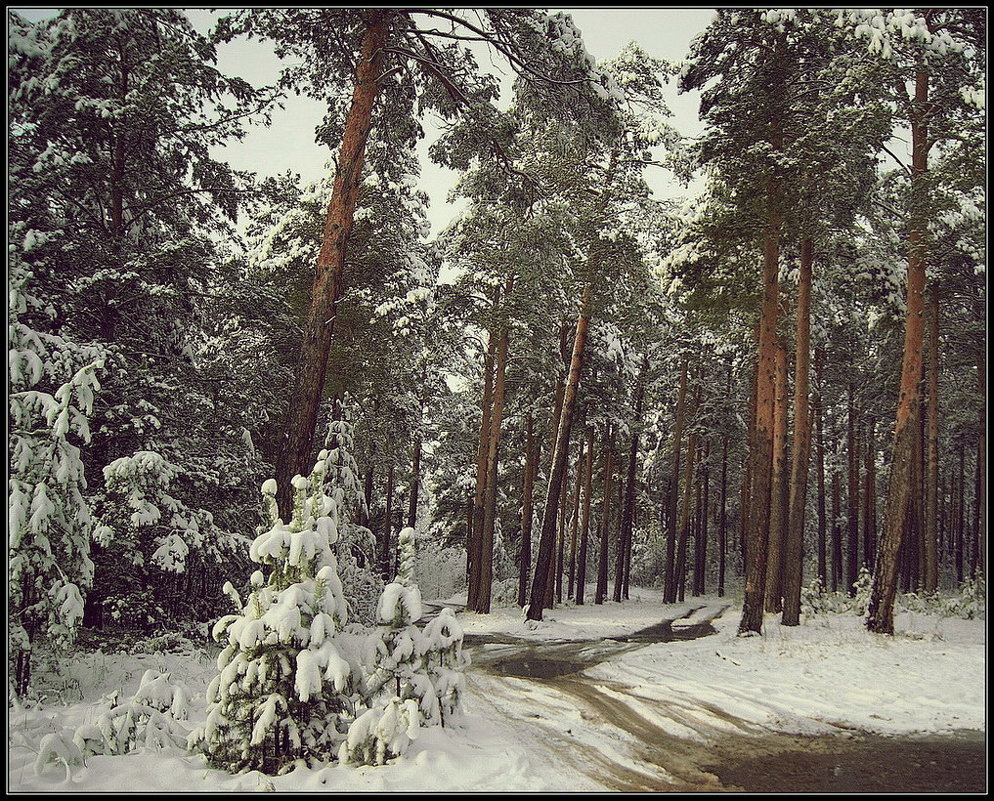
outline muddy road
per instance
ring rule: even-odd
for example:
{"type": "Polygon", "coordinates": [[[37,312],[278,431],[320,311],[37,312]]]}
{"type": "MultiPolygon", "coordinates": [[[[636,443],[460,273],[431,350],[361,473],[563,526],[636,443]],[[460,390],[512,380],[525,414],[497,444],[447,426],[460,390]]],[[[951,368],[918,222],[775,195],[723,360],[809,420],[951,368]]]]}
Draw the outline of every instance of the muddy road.
{"type": "Polygon", "coordinates": [[[467,636],[465,641],[473,655],[473,666],[467,678],[477,695],[499,716],[502,709],[521,708],[523,698],[531,711],[526,720],[503,719],[538,758],[587,778],[592,785],[623,792],[984,792],[986,788],[986,746],[983,732],[961,732],[951,736],[887,737],[841,728],[837,735],[810,737],[781,733],[738,718],[714,706],[676,698],[665,702],[638,695],[638,688],[584,675],[585,670],[614,656],[653,643],[694,639],[715,633],[710,622],[724,611],[724,607],[685,609],[685,620],[668,620],[629,636],[606,640],[542,643],[497,636],[467,636]]]}

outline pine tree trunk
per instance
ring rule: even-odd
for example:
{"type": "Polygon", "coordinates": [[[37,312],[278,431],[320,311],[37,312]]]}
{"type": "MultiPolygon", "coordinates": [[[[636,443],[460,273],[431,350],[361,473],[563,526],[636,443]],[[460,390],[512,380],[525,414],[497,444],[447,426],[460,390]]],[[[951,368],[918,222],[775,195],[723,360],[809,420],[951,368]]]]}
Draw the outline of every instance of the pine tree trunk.
{"type": "Polygon", "coordinates": [[[473,538],[468,549],[468,594],[467,608],[475,609],[479,603],[481,588],[481,577],[483,526],[488,474],[490,435],[493,404],[494,364],[499,339],[491,333],[484,356],[483,373],[483,384],[481,400],[481,422],[478,442],[472,530],[473,538]]]}
{"type": "Polygon", "coordinates": [[[686,563],[693,505],[694,490],[693,481],[698,438],[696,433],[691,433],[688,439],[687,454],[687,461],[684,470],[682,502],[678,526],[679,532],[679,538],[674,576],[676,592],[676,601],[683,602],[685,595],[686,563]]]}
{"type": "Polygon", "coordinates": [[[624,594],[625,576],[631,553],[634,511],[637,458],[639,443],[639,432],[641,428],[645,387],[645,375],[647,368],[647,362],[643,361],[642,369],[639,377],[628,462],[625,483],[625,492],[623,504],[622,520],[613,598],[615,602],[620,602],[624,594]]]}
{"type": "Polygon", "coordinates": [[[557,553],[555,577],[555,592],[556,602],[561,604],[563,600],[563,579],[567,534],[567,526],[569,506],[568,500],[569,480],[569,467],[568,462],[562,478],[563,484],[557,540],[557,553]]]}
{"type": "Polygon", "coordinates": [[[959,444],[957,448],[958,464],[955,533],[955,541],[954,562],[957,584],[961,585],[965,579],[964,564],[964,540],[965,534],[964,530],[965,514],[965,457],[963,444],[959,444]]]}
{"type": "Polygon", "coordinates": [[[407,527],[416,528],[419,497],[422,454],[422,442],[419,435],[416,435],[413,445],[413,453],[411,486],[407,519],[407,527]]]}
{"type": "Polygon", "coordinates": [[[679,492],[679,481],[682,441],[684,424],[688,365],[688,360],[685,356],[682,362],[676,406],[673,438],[672,469],[669,516],[666,539],[666,554],[664,570],[664,603],[674,603],[676,599],[676,590],[674,578],[675,558],[677,535],[677,515],[679,492]]]}
{"type": "Polygon", "coordinates": [[[750,476],[749,523],[746,547],[745,581],[743,611],[738,629],[739,635],[760,634],[762,629],[766,571],[773,486],[773,445],[775,421],[777,326],[779,298],[778,283],[781,222],[778,209],[780,192],[775,184],[770,187],[770,208],[764,243],[763,274],[762,278],[763,294],[759,333],[759,353],[756,382],[756,413],[750,453],[750,476]]]}
{"type": "Polygon", "coordinates": [[[937,556],[938,526],[938,481],[939,473],[938,450],[938,383],[939,361],[938,334],[939,301],[937,292],[934,288],[930,294],[927,317],[928,329],[927,382],[928,394],[928,404],[927,419],[928,426],[925,527],[923,589],[928,593],[936,592],[938,585],[938,561],[937,556]]]}
{"type": "Polygon", "coordinates": [[[490,614],[493,574],[493,554],[495,534],[498,464],[505,395],[505,375],[508,358],[509,340],[509,328],[504,325],[499,336],[495,361],[495,373],[493,391],[493,405],[490,421],[489,441],[487,447],[486,485],[484,497],[484,505],[483,526],[480,539],[480,553],[479,590],[476,596],[476,604],[470,608],[478,613],[490,614]]]}
{"type": "Polygon", "coordinates": [[[832,525],[831,548],[832,552],[831,567],[831,582],[832,592],[838,592],[843,581],[842,572],[842,537],[841,528],[839,523],[841,510],[841,482],[838,467],[832,471],[831,490],[832,495],[831,512],[832,525]]]}
{"type": "MultiPolygon", "coordinates": [[[[817,510],[817,568],[819,581],[822,588],[827,588],[827,530],[826,505],[825,450],[823,431],[823,405],[820,387],[822,382],[818,379],[819,388],[815,395],[814,404],[814,420],[816,428],[816,453],[817,498],[816,502],[817,510]]],[[[820,373],[819,363],[820,359],[820,352],[816,352],[816,373],[820,373]]]]}
{"type": "Polygon", "coordinates": [[[570,529],[570,549],[567,597],[574,598],[576,593],[576,579],[579,515],[583,483],[584,467],[584,457],[583,452],[584,444],[582,438],[578,438],[577,446],[578,450],[575,465],[575,482],[570,529]]]}
{"type": "Polygon", "coordinates": [[[611,500],[613,469],[614,432],[612,426],[608,423],[603,440],[603,484],[600,549],[599,554],[599,565],[594,604],[603,604],[607,594],[608,580],[611,500]]]}
{"type": "Polygon", "coordinates": [[[718,597],[724,597],[725,591],[726,558],[727,544],[726,510],[727,502],[727,475],[728,453],[728,438],[724,437],[722,441],[722,455],[720,479],[718,521],[718,572],[717,593],[718,597]]]}
{"type": "Polygon", "coordinates": [[[926,177],[929,142],[925,119],[929,90],[928,74],[921,67],[916,74],[914,109],[912,124],[911,209],[908,239],[906,318],[900,390],[896,414],[890,476],[884,517],[871,589],[867,629],[876,633],[893,634],[893,609],[896,590],[897,559],[913,490],[911,482],[912,454],[917,427],[915,418],[917,414],[923,343],[923,322],[928,213],[926,177]]]}
{"type": "Polygon", "coordinates": [[[394,489],[394,467],[391,462],[388,466],[385,495],[385,506],[383,528],[383,550],[381,556],[381,565],[382,575],[385,581],[391,581],[395,575],[393,570],[391,545],[392,531],[392,505],[394,489]]]}
{"type": "Polygon", "coordinates": [[[527,597],[527,580],[531,565],[531,551],[534,485],[537,466],[537,455],[535,451],[534,423],[533,415],[529,413],[527,419],[525,450],[524,482],[522,496],[521,539],[519,566],[518,607],[524,607],[527,597]]]}
{"type": "Polygon", "coordinates": [[[694,596],[702,596],[705,592],[708,528],[709,486],[710,475],[708,465],[708,460],[710,452],[709,442],[705,441],[702,450],[702,475],[700,483],[700,495],[698,503],[699,522],[695,539],[694,596]]]}
{"type": "Polygon", "coordinates": [[[782,560],[789,515],[787,504],[788,482],[787,456],[786,452],[788,415],[787,392],[787,365],[786,346],[778,340],[776,348],[772,481],[771,488],[771,506],[764,611],[776,613],[782,611],[782,560]]]}
{"type": "Polygon", "coordinates": [[[593,479],[593,457],[594,437],[593,426],[587,425],[587,441],[584,471],[584,489],[580,529],[580,546],[579,550],[575,602],[578,606],[584,604],[591,507],[591,499],[593,479]]]}
{"type": "Polygon", "coordinates": [[[569,374],[564,393],[563,407],[556,438],[540,537],[538,558],[527,617],[534,620],[542,620],[542,601],[546,593],[548,568],[553,555],[556,522],[562,484],[568,453],[570,434],[589,324],[592,285],[588,283],[585,287],[579,310],[569,374]]]}
{"type": "Polygon", "coordinates": [[[872,570],[874,562],[876,549],[876,439],[875,422],[871,419],[868,423],[865,450],[865,478],[863,524],[864,528],[863,545],[863,564],[868,571],[872,570]]]}
{"type": "Polygon", "coordinates": [[[783,606],[782,625],[799,625],[801,587],[803,583],[804,528],[811,443],[811,429],[809,389],[810,343],[810,311],[814,248],[811,238],[804,238],[801,243],[796,315],[795,344],[794,426],[792,444],[792,459],[790,479],[788,523],[783,566],[783,606]]]}
{"type": "Polygon", "coordinates": [[[848,384],[848,423],[847,444],[848,466],[847,519],[846,577],[847,591],[851,598],[855,596],[855,584],[858,576],[859,486],[859,446],[857,416],[855,405],[853,383],[848,384]]]}
{"type": "Polygon", "coordinates": [[[977,373],[980,402],[979,421],[979,435],[977,449],[977,531],[978,553],[978,568],[983,574],[986,564],[986,400],[985,355],[982,351],[977,361],[977,373]]]}
{"type": "Polygon", "coordinates": [[[290,481],[295,474],[306,475],[312,462],[312,448],[319,405],[324,387],[336,304],[341,293],[344,267],[364,165],[365,150],[372,124],[374,107],[380,88],[388,29],[387,15],[374,9],[370,14],[357,61],[353,96],[345,121],[342,141],[337,160],[337,168],[323,230],[322,242],[316,264],[310,305],[304,326],[295,384],[288,406],[288,414],[282,450],[276,466],[277,498],[280,515],[285,520],[290,520],[292,505],[290,481]]]}

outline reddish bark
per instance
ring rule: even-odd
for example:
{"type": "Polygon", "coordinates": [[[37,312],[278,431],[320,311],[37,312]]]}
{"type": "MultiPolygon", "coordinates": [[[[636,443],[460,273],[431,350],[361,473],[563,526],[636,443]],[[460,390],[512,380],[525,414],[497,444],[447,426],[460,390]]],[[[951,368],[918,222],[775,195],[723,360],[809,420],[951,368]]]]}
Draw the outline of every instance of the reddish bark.
{"type": "Polygon", "coordinates": [[[333,188],[326,215],[321,246],[315,267],[311,301],[304,327],[295,385],[290,398],[284,443],[276,467],[279,512],[284,519],[290,519],[292,505],[290,481],[295,474],[307,475],[312,461],[312,447],[319,406],[324,387],[336,304],[341,293],[344,267],[364,165],[365,150],[372,124],[373,109],[380,90],[388,28],[386,15],[374,10],[370,14],[357,61],[354,88],[351,105],[346,117],[333,188]]]}

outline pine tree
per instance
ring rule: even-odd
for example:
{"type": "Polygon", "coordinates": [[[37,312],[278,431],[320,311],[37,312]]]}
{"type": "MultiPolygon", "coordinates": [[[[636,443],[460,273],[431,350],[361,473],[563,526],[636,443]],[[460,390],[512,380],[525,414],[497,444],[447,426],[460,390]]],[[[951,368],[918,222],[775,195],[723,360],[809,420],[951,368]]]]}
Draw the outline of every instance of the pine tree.
{"type": "Polygon", "coordinates": [[[344,488],[332,487],[329,495],[325,483],[332,457],[324,450],[308,479],[298,476],[293,479],[295,500],[292,520],[286,524],[277,516],[275,480],[269,479],[262,487],[269,508],[272,527],[259,533],[250,550],[251,559],[269,569],[268,577],[259,569],[252,575],[250,595],[244,605],[229,582],[225,589],[242,611],[221,618],[214,628],[214,638],[227,644],[218,658],[219,674],[208,687],[209,710],[205,724],[190,735],[190,746],[204,752],[211,764],[233,772],[256,770],[272,774],[290,769],[300,759],[306,763],[334,759],[347,727],[355,688],[351,664],[343,657],[335,636],[347,622],[348,612],[332,548],[339,536],[344,488]]]}

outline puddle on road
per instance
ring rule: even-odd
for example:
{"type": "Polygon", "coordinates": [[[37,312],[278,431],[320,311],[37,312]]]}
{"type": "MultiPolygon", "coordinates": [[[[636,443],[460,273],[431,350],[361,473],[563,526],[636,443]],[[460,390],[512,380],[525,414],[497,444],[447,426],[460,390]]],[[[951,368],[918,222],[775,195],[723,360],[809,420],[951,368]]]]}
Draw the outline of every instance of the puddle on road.
{"type": "Polygon", "coordinates": [[[984,732],[963,731],[948,735],[887,737],[876,735],[863,735],[850,739],[832,737],[788,739],[781,735],[743,740],[724,753],[721,744],[712,747],[723,757],[717,764],[706,765],[704,769],[714,774],[727,788],[741,788],[744,792],[845,793],[849,792],[976,793],[986,791],[986,748],[984,732]]]}

